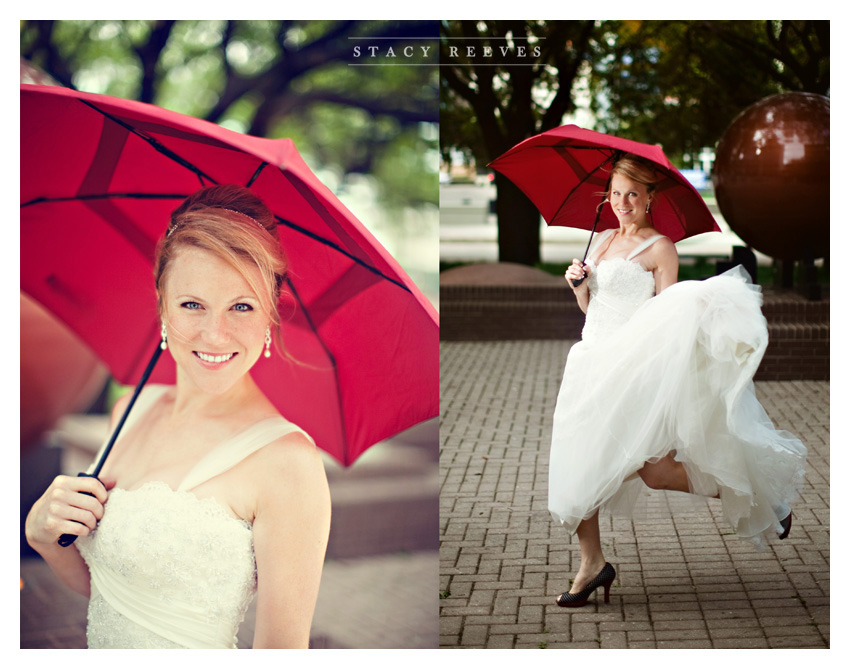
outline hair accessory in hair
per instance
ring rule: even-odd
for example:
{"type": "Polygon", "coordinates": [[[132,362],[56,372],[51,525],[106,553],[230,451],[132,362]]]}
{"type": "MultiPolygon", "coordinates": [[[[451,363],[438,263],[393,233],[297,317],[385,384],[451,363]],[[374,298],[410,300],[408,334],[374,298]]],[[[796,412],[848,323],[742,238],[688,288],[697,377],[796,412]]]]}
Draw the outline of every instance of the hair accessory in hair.
{"type": "MultiPolygon", "coordinates": [[[[218,209],[239,215],[246,218],[254,223],[263,230],[267,230],[259,221],[249,215],[237,210],[227,208],[223,207],[213,207],[218,209]]],[[[170,236],[180,225],[170,225],[166,233],[166,237],[170,236]]]]}
{"type": "Polygon", "coordinates": [[[221,207],[219,207],[220,209],[243,216],[256,224],[256,225],[265,230],[265,228],[260,222],[249,215],[243,212],[232,209],[221,207]]]}

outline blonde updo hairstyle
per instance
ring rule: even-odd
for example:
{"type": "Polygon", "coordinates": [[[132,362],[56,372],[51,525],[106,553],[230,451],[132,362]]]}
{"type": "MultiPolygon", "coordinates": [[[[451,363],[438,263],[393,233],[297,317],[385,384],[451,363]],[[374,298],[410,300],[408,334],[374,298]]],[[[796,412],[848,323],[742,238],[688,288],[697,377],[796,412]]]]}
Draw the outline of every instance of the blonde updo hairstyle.
{"type": "MultiPolygon", "coordinates": [[[[626,154],[616,162],[611,170],[611,177],[617,173],[633,181],[641,184],[645,186],[650,196],[650,201],[660,179],[658,174],[648,162],[632,154],[626,154]]],[[[605,195],[605,200],[608,201],[610,197],[610,184],[609,188],[605,195]]]]}
{"type": "Polygon", "coordinates": [[[165,317],[162,297],[171,262],[181,249],[196,248],[204,250],[229,264],[245,279],[260,301],[262,309],[273,326],[275,337],[280,345],[280,320],[278,302],[287,267],[287,260],[279,242],[274,216],[262,200],[245,187],[234,185],[218,185],[201,189],[184,200],[172,213],[168,230],[157,246],[154,268],[155,282],[158,298],[158,311],[161,318],[165,317]],[[252,268],[259,269],[260,281],[258,286],[252,268]]]}

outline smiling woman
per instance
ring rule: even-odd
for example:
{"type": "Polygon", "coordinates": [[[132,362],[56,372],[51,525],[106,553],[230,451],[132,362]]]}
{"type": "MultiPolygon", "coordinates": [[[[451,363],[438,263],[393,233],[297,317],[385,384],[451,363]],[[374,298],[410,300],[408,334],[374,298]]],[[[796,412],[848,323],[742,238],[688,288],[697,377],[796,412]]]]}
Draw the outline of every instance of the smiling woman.
{"type": "MultiPolygon", "coordinates": [[[[260,199],[240,186],[215,186],[198,191],[173,212],[169,229],[157,247],[155,274],[164,348],[169,350],[177,366],[176,384],[145,387],[99,479],[58,477],[28,514],[27,539],[69,587],[89,597],[88,647],[111,648],[235,647],[238,628],[255,591],[258,597],[254,647],[307,647],[329,531],[330,501],[324,467],[311,436],[282,417],[248,374],[279,331],[278,300],[287,265],[270,213],[260,199]],[[80,536],[75,549],[58,548],[56,539],[63,532],[80,536]]],[[[122,415],[130,398],[125,396],[114,408],[113,419],[122,415]]]]}
{"type": "Polygon", "coordinates": [[[754,394],[752,378],[768,343],[759,287],[752,285],[739,268],[708,280],[677,283],[678,257],[674,243],[657,229],[659,178],[653,165],[629,153],[614,163],[609,189],[600,207],[610,207],[620,226],[597,234],[588,250],[586,264],[576,258],[565,275],[586,318],[581,340],[570,349],[554,412],[549,467],[549,508],[552,518],[578,537],[581,560],[571,588],[554,601],[559,607],[584,607],[594,592],[601,589],[606,603],[617,572],[604,557],[598,514],[602,507],[630,517],[646,488],[682,492],[720,499],[725,517],[737,535],[759,546],[788,536],[792,520],[790,504],[798,497],[804,474],[806,447],[792,434],[775,428],[754,394]]]}
{"type": "Polygon", "coordinates": [[[189,198],[172,214],[170,227],[159,245],[155,273],[159,311],[162,322],[163,342],[168,341],[180,376],[209,392],[222,392],[238,381],[251,378],[245,374],[257,361],[265,344],[266,357],[270,356],[272,329],[280,344],[278,304],[281,286],[287,263],[276,236],[272,216],[259,199],[246,189],[235,186],[222,186],[202,190],[189,198]]]}
{"type": "MultiPolygon", "coordinates": [[[[258,361],[264,346],[265,334],[271,327],[270,315],[261,308],[261,301],[248,282],[234,267],[211,252],[189,247],[176,253],[160,299],[165,339],[177,364],[178,377],[207,392],[218,393],[228,390],[237,382],[246,383],[249,378],[245,373],[258,361]]],[[[261,283],[259,269],[249,268],[248,274],[256,286],[261,283]]]]}

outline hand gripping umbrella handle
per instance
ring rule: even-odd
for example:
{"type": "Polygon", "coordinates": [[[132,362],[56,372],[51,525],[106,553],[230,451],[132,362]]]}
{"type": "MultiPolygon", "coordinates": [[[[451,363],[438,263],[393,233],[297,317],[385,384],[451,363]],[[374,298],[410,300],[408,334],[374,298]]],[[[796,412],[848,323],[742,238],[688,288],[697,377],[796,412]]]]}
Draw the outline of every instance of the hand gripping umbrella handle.
{"type": "MultiPolygon", "coordinates": [[[[62,534],[58,540],[58,544],[63,547],[66,547],[74,543],[78,536],[73,534],[62,534]]],[[[79,477],[85,477],[98,478],[95,475],[82,472],[77,475],[79,477]]],[[[85,492],[80,493],[83,494],[94,497],[91,493],[85,492]]]]}
{"type": "MultiPolygon", "coordinates": [[[[154,352],[136,387],[128,405],[111,436],[108,443],[92,473],[93,474],[79,473],[78,476],[87,476],[98,479],[97,478],[124,424],[142,389],[148,379],[162,352],[161,345],[158,343],[154,352]]],[[[72,544],[76,539],[78,535],[64,534],[59,537],[58,544],[64,548],[72,544]]],[[[92,496],[90,493],[82,493],[92,496]]]]}
{"type": "MultiPolygon", "coordinates": [[[[594,222],[582,262],[582,266],[586,268],[586,261],[593,236],[598,224],[607,194],[610,189],[612,175],[610,173],[608,179],[606,186],[606,192],[602,195],[602,200],[597,208],[596,214],[594,222]]],[[[579,287],[586,277],[582,277],[584,278],[571,280],[573,287],[579,287]]],[[[609,159],[612,163],[616,163],[620,156],[620,152],[615,152],[609,159]]]]}
{"type": "MultiPolygon", "coordinates": [[[[585,280],[586,276],[579,279],[572,279],[571,282],[573,286],[574,287],[578,287],[585,280]]],[[[586,267],[586,262],[582,262],[582,267],[586,267]]],[[[586,258],[586,253],[585,256],[586,258]]]]}
{"type": "MultiPolygon", "coordinates": [[[[598,223],[601,212],[601,206],[597,209],[597,213],[591,232],[590,238],[587,245],[582,263],[583,268],[587,266],[586,261],[592,239],[598,223]]],[[[584,281],[586,277],[586,272],[585,276],[579,279],[572,279],[571,282],[574,287],[578,287],[584,281]]]]}

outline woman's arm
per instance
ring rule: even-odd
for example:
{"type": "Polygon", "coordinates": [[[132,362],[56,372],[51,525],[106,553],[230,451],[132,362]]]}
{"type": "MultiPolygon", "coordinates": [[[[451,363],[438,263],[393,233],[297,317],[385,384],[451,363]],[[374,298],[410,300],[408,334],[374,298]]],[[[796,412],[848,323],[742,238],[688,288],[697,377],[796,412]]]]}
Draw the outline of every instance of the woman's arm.
{"type": "Polygon", "coordinates": [[[653,244],[650,250],[652,252],[655,265],[653,272],[655,280],[655,291],[656,295],[661,293],[666,288],[676,283],[678,279],[679,260],[676,248],[672,241],[668,238],[664,238],[653,244]]]}
{"type": "Polygon", "coordinates": [[[589,304],[589,293],[587,276],[589,278],[590,270],[589,265],[584,265],[580,260],[574,259],[572,264],[567,270],[565,274],[565,278],[568,282],[568,284],[573,291],[582,312],[587,313],[587,309],[589,304]],[[577,287],[571,283],[574,280],[583,279],[581,284],[577,287]]]}
{"type": "Polygon", "coordinates": [[[253,525],[254,546],[258,578],[258,593],[254,648],[307,648],[312,620],[317,598],[329,533],[331,509],[330,495],[323,464],[317,448],[301,434],[287,436],[263,449],[256,466],[258,498],[253,525]]]}
{"type": "MultiPolygon", "coordinates": [[[[90,593],[90,574],[87,566],[75,545],[64,547],[58,545],[58,539],[63,534],[86,536],[95,529],[104,512],[104,506],[108,498],[108,490],[115,485],[114,481],[104,479],[103,483],[97,479],[89,477],[57,476],[45,492],[33,505],[27,516],[25,524],[25,536],[29,545],[41,555],[54,573],[72,590],[88,597],[90,593]]],[[[112,413],[110,431],[115,424],[117,416],[122,414],[130,399],[128,394],[117,401],[112,413]]]]}
{"type": "Polygon", "coordinates": [[[88,597],[90,593],[90,575],[87,565],[75,546],[61,547],[57,542],[62,534],[85,536],[95,529],[98,520],[102,517],[107,496],[107,489],[95,478],[58,476],[32,507],[26,519],[25,532],[27,541],[44,559],[54,573],[72,590],[88,597]]]}

